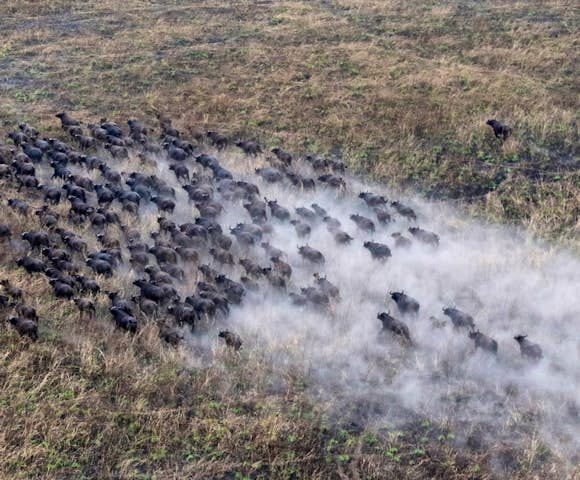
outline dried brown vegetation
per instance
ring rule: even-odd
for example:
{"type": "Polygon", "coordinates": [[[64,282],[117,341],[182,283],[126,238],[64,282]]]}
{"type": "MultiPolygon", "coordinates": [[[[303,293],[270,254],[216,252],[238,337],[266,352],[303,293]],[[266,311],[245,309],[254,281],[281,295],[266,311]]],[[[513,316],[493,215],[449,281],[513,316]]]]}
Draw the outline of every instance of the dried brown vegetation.
{"type": "MultiPolygon", "coordinates": [[[[53,112],[64,107],[86,121],[97,116],[154,118],[157,113],[171,114],[177,126],[191,133],[214,128],[292,151],[340,149],[351,168],[395,185],[415,187],[429,195],[469,200],[468,209],[488,217],[520,222],[536,232],[577,241],[580,230],[580,179],[578,175],[577,16],[568,1],[464,2],[379,1],[195,2],[180,0],[154,3],[140,0],[87,2],[6,0],[0,20],[0,120],[13,125],[22,120],[37,121],[43,129],[59,131],[53,112]],[[503,144],[495,139],[485,120],[497,116],[511,125],[515,134],[503,144]]],[[[41,343],[31,344],[3,322],[0,328],[0,478],[225,478],[446,478],[562,478],[569,474],[538,440],[517,451],[507,448],[481,452],[457,448],[453,433],[426,421],[403,430],[359,430],[327,415],[326,405],[313,405],[304,394],[300,372],[275,384],[268,361],[252,350],[235,354],[223,349],[212,362],[192,363],[190,352],[164,346],[153,323],[134,336],[118,335],[103,318],[107,303],[99,296],[95,318],[81,317],[73,303],[53,298],[47,282],[6,267],[9,253],[3,252],[0,274],[24,290],[28,303],[39,311],[41,343]]],[[[24,220],[11,211],[2,213],[16,235],[40,226],[34,215],[24,220]]]]}
{"type": "Polygon", "coordinates": [[[47,118],[56,106],[74,109],[78,115],[139,115],[171,112],[181,128],[192,130],[218,128],[293,150],[341,150],[353,168],[399,186],[412,185],[429,195],[451,198],[469,198],[475,210],[496,219],[521,222],[539,233],[577,238],[580,213],[578,165],[578,23],[575,10],[565,1],[506,2],[501,0],[471,3],[451,1],[437,3],[386,1],[191,2],[183,1],[154,3],[130,0],[120,9],[115,1],[87,2],[71,7],[67,1],[34,2],[12,0],[5,2],[1,24],[4,40],[0,53],[4,77],[0,83],[3,120],[47,118]],[[512,126],[513,134],[503,145],[484,122],[489,118],[498,118],[512,126]]]}

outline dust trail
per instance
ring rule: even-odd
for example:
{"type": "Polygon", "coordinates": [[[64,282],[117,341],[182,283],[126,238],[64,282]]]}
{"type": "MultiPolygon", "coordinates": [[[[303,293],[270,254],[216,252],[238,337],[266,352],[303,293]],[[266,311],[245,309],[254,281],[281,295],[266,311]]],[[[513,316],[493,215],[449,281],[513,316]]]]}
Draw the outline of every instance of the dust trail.
{"type": "MultiPolygon", "coordinates": [[[[566,252],[540,245],[523,232],[510,228],[476,223],[444,204],[426,202],[418,198],[403,198],[418,214],[417,222],[410,222],[393,212],[393,222],[370,235],[359,231],[349,217],[352,213],[375,217],[357,194],[368,190],[395,200],[390,190],[348,177],[346,193],[318,187],[314,192],[300,191],[288,184],[267,184],[252,173],[255,167],[264,165],[265,158],[251,159],[235,152],[215,155],[237,178],[257,183],[262,197],[276,199],[296,217],[293,208],[317,203],[342,222],[342,228],[355,238],[349,246],[338,246],[324,224],[314,224],[309,239],[298,238],[292,225],[272,220],[273,232],[266,240],[286,253],[286,261],[294,268],[289,292],[313,284],[313,273],[318,272],[340,288],[341,300],[325,311],[293,306],[285,295],[262,283],[259,292],[248,292],[241,306],[233,308],[225,324],[244,338],[244,349],[263,351],[277,372],[295,368],[305,374],[309,393],[360,422],[402,424],[420,416],[461,429],[464,439],[477,432],[484,440],[518,441],[538,428],[540,437],[572,462],[580,447],[580,262],[566,252]],[[466,332],[455,331],[441,309],[452,305],[473,315],[477,328],[499,342],[498,357],[476,349],[466,332]],[[440,235],[440,247],[432,248],[415,241],[409,250],[396,249],[391,234],[399,231],[409,237],[407,227],[415,224],[440,235]],[[390,335],[380,335],[381,325],[376,314],[387,310],[408,324],[415,347],[406,347],[390,335]],[[386,292],[403,290],[421,303],[417,317],[402,316],[386,292]],[[536,365],[522,358],[514,336],[523,333],[543,348],[544,358],[536,365]],[[325,266],[315,268],[303,262],[296,247],[305,243],[321,251],[326,256],[325,266]],[[374,260],[361,243],[370,239],[389,245],[394,255],[385,263],[374,260]],[[432,317],[447,323],[438,329],[432,317]]],[[[192,221],[197,213],[162,157],[157,159],[154,172],[178,190],[178,204],[172,219],[178,222],[192,221]]],[[[239,222],[252,222],[240,202],[223,202],[225,210],[219,220],[225,232],[239,222]]],[[[248,257],[267,267],[269,261],[261,247],[242,250],[234,243],[235,258],[248,257]]],[[[140,219],[147,231],[155,227],[156,210],[143,208],[140,219]]],[[[180,288],[181,293],[193,294],[197,276],[192,274],[180,288]]],[[[236,281],[243,274],[240,267],[220,269],[236,281]]],[[[312,176],[307,164],[294,167],[312,176]]],[[[136,165],[122,164],[127,172],[136,165]]],[[[188,161],[188,167],[203,171],[188,161]]]]}

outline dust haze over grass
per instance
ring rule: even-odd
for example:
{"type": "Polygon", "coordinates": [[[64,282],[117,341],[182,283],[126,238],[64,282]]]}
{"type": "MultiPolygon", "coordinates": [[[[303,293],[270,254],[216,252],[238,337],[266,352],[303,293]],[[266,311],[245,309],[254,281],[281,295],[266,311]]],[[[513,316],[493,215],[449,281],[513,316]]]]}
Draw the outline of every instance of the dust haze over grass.
{"type": "MultiPolygon", "coordinates": [[[[317,203],[342,222],[342,228],[356,238],[349,247],[339,246],[321,221],[307,239],[298,238],[292,225],[274,222],[274,234],[267,240],[284,251],[293,270],[291,292],[313,284],[313,273],[318,272],[340,288],[341,300],[328,311],[317,312],[291,306],[284,294],[268,287],[255,294],[250,292],[241,308],[235,308],[227,322],[246,339],[247,348],[264,352],[275,370],[296,369],[304,376],[308,393],[317,395],[355,422],[386,421],[396,426],[415,419],[419,415],[456,428],[468,426],[465,437],[476,431],[487,441],[518,441],[537,428],[543,441],[574,463],[580,448],[580,420],[578,416],[580,343],[574,334],[580,306],[575,294],[580,286],[580,263],[567,253],[538,245],[522,232],[474,223],[441,203],[431,204],[408,198],[419,213],[418,221],[410,223],[393,213],[397,221],[373,235],[364,235],[349,218],[350,214],[374,215],[355,194],[370,190],[393,198],[393,193],[349,177],[347,194],[321,189],[312,194],[286,186],[274,186],[258,181],[262,195],[291,210],[317,203]],[[403,318],[409,325],[416,348],[410,351],[397,342],[381,336],[377,312],[388,310],[400,317],[394,302],[387,299],[387,292],[403,290],[421,302],[420,316],[403,318]],[[500,351],[498,359],[475,349],[465,332],[453,332],[449,322],[443,330],[434,328],[431,315],[443,319],[442,307],[456,306],[475,315],[477,328],[499,341],[500,351]],[[410,251],[396,249],[391,234],[416,224],[440,234],[442,244],[437,250],[416,243],[410,251]],[[522,332],[543,346],[547,357],[535,367],[521,359],[518,345],[512,337],[522,332]],[[361,245],[366,239],[388,244],[394,253],[388,263],[378,262],[361,245]],[[323,252],[327,260],[324,267],[310,265],[299,256],[297,247],[307,244],[323,252]],[[381,414],[365,411],[370,406],[381,414]]],[[[265,163],[230,153],[216,157],[241,178],[256,183],[253,169],[265,163]]],[[[229,206],[220,222],[226,229],[250,218],[240,204],[229,206]]],[[[268,257],[259,249],[233,248],[235,258],[248,257],[268,266],[268,257]]],[[[173,218],[180,223],[191,221],[191,209],[184,194],[173,218]]],[[[157,174],[179,190],[172,173],[158,160],[157,174]]],[[[227,274],[234,279],[244,274],[240,265],[227,274]]],[[[154,225],[156,212],[142,218],[144,224],[154,225]]],[[[184,293],[195,288],[192,283],[182,287],[184,293]]],[[[304,164],[302,173],[313,175],[304,164]]]]}
{"type": "MultiPolygon", "coordinates": [[[[325,253],[328,262],[321,272],[341,289],[342,299],[329,314],[308,314],[292,308],[272,294],[267,294],[265,301],[247,302],[249,306],[231,316],[232,325],[243,325],[270,349],[275,344],[283,360],[289,355],[311,376],[333,403],[338,395],[346,403],[375,399],[393,421],[399,404],[440,422],[480,424],[496,439],[504,434],[509,438],[520,428],[527,430],[526,417],[538,418],[545,440],[562,446],[565,456],[578,461],[575,455],[580,447],[580,428],[576,403],[580,393],[580,378],[577,371],[580,349],[574,330],[580,309],[575,293],[580,285],[580,264],[565,252],[555,252],[536,244],[520,232],[475,224],[443,206],[418,203],[420,215],[417,224],[441,234],[441,247],[435,251],[417,245],[409,251],[395,250],[390,233],[407,229],[408,223],[401,220],[372,236],[373,240],[389,244],[395,255],[385,264],[372,260],[370,254],[362,248],[363,235],[355,229],[348,215],[355,213],[372,216],[362,201],[348,196],[343,198],[324,192],[293,195],[289,191],[261,186],[266,197],[283,199],[287,207],[307,206],[314,202],[328,209],[356,239],[349,247],[337,247],[325,228],[316,228],[307,243],[325,253]],[[377,312],[387,310],[398,315],[394,302],[386,300],[386,291],[403,290],[421,302],[419,318],[405,318],[418,347],[411,352],[378,336],[380,324],[376,318],[377,312]],[[451,305],[473,313],[478,328],[498,340],[500,347],[498,360],[482,352],[473,353],[473,345],[466,335],[434,328],[429,316],[442,317],[442,307],[451,305]],[[513,338],[517,333],[526,333],[549,352],[541,365],[532,367],[520,358],[519,348],[513,338]]],[[[302,243],[288,226],[276,230],[272,243],[284,249],[297,273],[294,284],[311,285],[313,268],[304,268],[295,248],[302,243]]],[[[354,192],[368,190],[368,185],[350,180],[354,192]]],[[[232,169],[240,164],[238,160],[228,164],[232,169]]]]}

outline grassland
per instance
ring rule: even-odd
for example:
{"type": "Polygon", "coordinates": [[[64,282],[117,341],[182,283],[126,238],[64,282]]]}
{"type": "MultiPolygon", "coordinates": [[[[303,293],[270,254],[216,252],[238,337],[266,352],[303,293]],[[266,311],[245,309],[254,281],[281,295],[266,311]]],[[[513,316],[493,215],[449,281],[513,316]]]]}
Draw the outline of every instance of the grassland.
{"type": "MultiPolygon", "coordinates": [[[[355,172],[436,198],[450,199],[483,218],[519,223],[538,234],[577,245],[580,238],[580,195],[578,109],[578,12],[569,1],[339,1],[123,1],[6,0],[0,18],[0,121],[10,128],[23,119],[59,135],[54,111],[66,109],[85,119],[138,117],[151,121],[157,112],[171,116],[179,127],[190,132],[212,128],[296,151],[340,152],[355,172]],[[503,144],[494,138],[484,121],[494,116],[512,125],[515,135],[503,144]]],[[[303,393],[300,377],[285,379],[286,391],[275,390],[267,364],[258,354],[227,355],[210,364],[192,364],[186,352],[162,346],[152,326],[132,338],[118,338],[107,323],[83,324],[69,303],[51,301],[47,283],[31,284],[21,273],[6,269],[0,273],[34,294],[33,304],[50,323],[43,325],[43,341],[30,346],[3,325],[0,337],[0,478],[168,478],[356,478],[565,478],[560,462],[537,442],[519,450],[467,451],[457,446],[452,433],[426,421],[405,430],[360,430],[328,416],[324,405],[313,405],[303,393]]]]}
{"type": "Polygon", "coordinates": [[[353,169],[398,186],[410,187],[434,197],[467,200],[476,212],[491,218],[521,223],[541,234],[577,240],[580,229],[578,97],[578,16],[572,1],[486,2],[361,1],[194,2],[182,0],[159,2],[128,0],[121,9],[115,1],[86,2],[9,0],[3,8],[0,95],[2,120],[12,124],[21,118],[55,125],[51,115],[55,108],[67,108],[84,115],[152,117],[157,111],[169,114],[182,128],[196,130],[211,127],[297,150],[341,151],[353,169]],[[484,120],[496,116],[514,127],[514,136],[503,145],[495,140],[484,120]]]}

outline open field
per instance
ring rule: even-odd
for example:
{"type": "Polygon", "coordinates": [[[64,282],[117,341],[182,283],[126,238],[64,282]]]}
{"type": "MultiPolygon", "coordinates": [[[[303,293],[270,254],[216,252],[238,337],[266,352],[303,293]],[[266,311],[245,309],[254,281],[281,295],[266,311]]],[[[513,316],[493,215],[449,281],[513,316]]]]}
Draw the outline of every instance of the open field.
{"type": "MultiPolygon", "coordinates": [[[[11,225],[13,240],[4,242],[0,276],[24,290],[23,303],[39,311],[39,341],[32,343],[3,321],[0,340],[3,361],[0,427],[1,475],[10,478],[391,478],[572,478],[577,475],[580,422],[576,392],[580,383],[577,373],[578,350],[573,321],[580,309],[574,293],[580,284],[578,262],[562,252],[545,249],[517,232],[474,224],[453,210],[404,196],[417,213],[416,222],[391,211],[393,220],[372,234],[353,227],[349,214],[370,214],[356,192],[367,189],[395,198],[394,192],[347,177],[346,191],[325,188],[321,181],[314,192],[301,191],[287,182],[269,184],[253,175],[254,167],[267,164],[267,156],[248,157],[230,148],[220,153],[204,144],[198,151],[213,155],[238,178],[256,183],[265,196],[291,209],[317,202],[353,236],[352,245],[338,245],[320,221],[313,221],[309,238],[299,237],[291,224],[271,218],[272,231],[263,236],[282,250],[293,271],[285,289],[270,288],[267,280],[258,277],[259,290],[248,289],[240,306],[233,303],[228,316],[217,316],[209,323],[198,317],[191,332],[185,323],[183,344],[175,349],[159,339],[158,319],[171,319],[163,306],[152,314],[137,306],[138,330],[134,335],[113,327],[106,291],[119,291],[127,300],[137,293],[132,281],[146,275],[138,266],[129,267],[129,241],[115,223],[103,229],[121,242],[123,259],[112,277],[94,276],[103,292],[86,296],[96,303],[96,314],[81,314],[70,300],[56,299],[45,274],[26,274],[14,264],[23,253],[47,260],[18,239],[24,231],[46,231],[60,248],[56,227],[47,228],[37,215],[22,215],[6,207],[3,221],[11,225]],[[444,305],[456,305],[475,314],[477,327],[499,341],[499,355],[475,350],[465,331],[456,330],[440,311],[444,305]],[[294,305],[288,294],[311,284],[314,272],[320,272],[338,287],[340,297],[324,307],[294,305]],[[440,247],[425,245],[415,238],[409,251],[395,247],[390,233],[405,230],[415,224],[439,233],[440,247]],[[377,312],[391,311],[409,324],[412,346],[381,332],[377,312]],[[545,350],[547,358],[535,366],[522,358],[512,335],[525,332],[545,350]],[[420,315],[403,315],[385,292],[403,289],[421,301],[420,315]],[[390,244],[393,258],[386,263],[372,258],[362,245],[364,239],[390,244]],[[307,243],[325,252],[326,264],[313,266],[301,259],[295,246],[307,243]],[[227,350],[216,335],[224,327],[242,335],[244,346],[240,352],[227,350]]],[[[166,155],[131,153],[127,160],[112,159],[104,149],[93,152],[127,178],[130,171],[156,175],[176,190],[176,208],[169,218],[178,224],[193,221],[195,211],[167,163],[166,155]]],[[[143,239],[172,240],[158,231],[158,209],[144,199],[136,216],[115,203],[105,209],[120,216],[121,224],[137,230],[143,239]]],[[[95,235],[103,230],[89,224],[87,218],[69,217],[67,201],[50,208],[59,216],[57,226],[75,232],[93,254],[103,248],[95,235]]],[[[179,260],[185,278],[171,280],[182,299],[200,290],[199,280],[211,281],[196,265],[179,260]]],[[[214,197],[226,208],[218,218],[225,231],[249,217],[238,201],[227,200],[222,191],[214,197]]],[[[24,198],[36,212],[45,203],[37,189],[14,190],[15,179],[2,179],[5,198],[24,198]]],[[[200,246],[200,260],[237,281],[244,273],[239,265],[221,265],[200,246]]],[[[257,248],[234,242],[230,253],[268,265],[268,258],[257,248]]],[[[45,162],[36,163],[36,177],[46,185],[60,185],[45,162]]],[[[103,182],[101,171],[70,163],[73,173],[103,182]]],[[[85,254],[70,253],[82,275],[94,275],[84,263],[85,254]]],[[[207,182],[212,179],[192,158],[183,163],[207,182]]],[[[296,160],[292,170],[308,175],[309,165],[296,160]]],[[[12,311],[0,297],[0,309],[7,318],[12,311]]]]}
{"type": "Polygon", "coordinates": [[[490,218],[520,223],[543,235],[579,239],[578,104],[579,19],[571,1],[472,2],[456,1],[287,1],[194,2],[183,0],[160,2],[129,0],[121,4],[111,1],[88,2],[7,0],[1,20],[0,79],[1,121],[38,120],[51,126],[50,114],[56,109],[69,108],[82,116],[95,115],[152,117],[157,111],[169,114],[184,129],[216,128],[296,150],[341,151],[353,169],[399,187],[411,186],[429,196],[469,200],[475,212],[490,218]],[[514,136],[504,145],[495,140],[484,120],[495,116],[514,127],[514,136]]]}
{"type": "MultiPolygon", "coordinates": [[[[185,135],[212,129],[292,151],[341,154],[352,172],[388,186],[389,198],[421,196],[450,203],[473,215],[526,227],[530,233],[578,248],[580,237],[580,173],[578,120],[578,13],[568,1],[491,2],[349,1],[240,2],[170,1],[81,2],[6,0],[0,22],[0,131],[13,130],[23,120],[54,136],[66,138],[53,114],[64,109],[88,123],[104,116],[121,122],[133,116],[155,124],[155,114],[169,115],[185,135]],[[494,138],[484,120],[495,117],[510,123],[515,134],[503,144],[494,138]]],[[[554,311],[535,310],[534,288],[549,279],[537,296],[547,302],[553,284],[577,279],[558,251],[546,251],[506,229],[497,244],[484,242],[491,229],[468,235],[469,219],[415,198],[423,222],[449,243],[462,237],[465,250],[446,253],[469,260],[473,248],[482,248],[481,264],[468,277],[485,276],[478,292],[498,303],[480,310],[488,328],[505,328],[494,315],[509,307],[517,328],[532,328],[537,315],[551,317],[560,333],[537,328],[549,350],[563,349],[538,371],[555,379],[538,410],[516,402],[518,388],[537,387],[534,374],[497,387],[507,408],[493,425],[498,438],[478,445],[478,435],[442,418],[416,415],[411,422],[387,422],[381,412],[367,423],[365,411],[377,408],[372,397],[366,405],[353,391],[335,403],[301,359],[299,345],[277,342],[274,334],[289,335],[287,324],[262,329],[251,316],[287,318],[268,303],[265,311],[242,310],[232,316],[246,335],[255,335],[238,354],[225,348],[213,337],[197,337],[176,349],[160,340],[155,322],[145,321],[134,336],[113,329],[105,295],[96,295],[97,318],[87,322],[69,301],[55,300],[47,280],[14,268],[15,253],[1,252],[0,274],[25,290],[27,302],[38,310],[40,341],[29,343],[3,322],[0,328],[0,478],[237,479],[422,479],[544,479],[579,478],[579,458],[559,444],[577,441],[578,411],[553,411],[554,399],[568,395],[577,379],[570,364],[579,354],[565,337],[577,304],[548,302],[554,311]],[[509,267],[517,271],[510,282],[493,284],[493,274],[509,267]],[[521,262],[493,245],[516,249],[522,238],[521,262]],[[570,414],[564,432],[551,431],[556,418],[570,414]],[[498,436],[512,430],[519,435],[517,443],[498,436]],[[504,295],[517,290],[519,303],[510,304],[504,295]]],[[[2,221],[12,224],[15,234],[43,228],[34,214],[25,219],[5,207],[5,199],[25,195],[2,179],[2,221]]],[[[339,210],[351,200],[325,193],[301,197],[260,184],[261,189],[293,207],[314,199],[339,210]]],[[[244,178],[256,166],[233,147],[222,154],[203,144],[200,150],[218,155],[227,167],[244,178]]],[[[405,353],[391,345],[393,356],[412,371],[428,372],[425,365],[442,359],[405,353]]],[[[344,387],[345,378],[360,373],[340,355],[365,353],[337,341],[344,378],[331,376],[328,385],[344,387]]],[[[155,226],[156,209],[137,218],[122,218],[148,235],[155,226]]],[[[439,280],[427,286],[416,277],[407,286],[421,289],[423,307],[438,305],[428,288],[439,289],[439,280]]],[[[132,273],[98,281],[128,293],[132,273]]],[[[430,264],[421,253],[413,264],[393,266],[393,276],[430,264]]],[[[89,226],[72,227],[67,222],[94,250],[99,246],[89,226]]],[[[360,307],[355,300],[332,314],[343,322],[360,307]]],[[[121,170],[156,169],[132,155],[121,170]]],[[[353,280],[340,275],[345,262],[328,266],[329,279],[353,280]]],[[[426,327],[413,331],[424,345],[436,339],[426,327]]],[[[362,283],[370,261],[365,257],[353,267],[362,283]]],[[[477,357],[483,368],[518,374],[517,368],[491,365],[477,357]]],[[[515,332],[495,332],[503,350],[515,332]]],[[[466,384],[482,368],[469,363],[466,384]]],[[[376,394],[376,371],[369,370],[367,380],[376,394]]],[[[173,219],[182,222],[187,207],[180,205],[173,219]]],[[[390,354],[380,358],[380,365],[394,368],[390,354]]],[[[353,330],[367,341],[375,330],[353,330]]],[[[310,333],[297,328],[296,338],[307,341],[310,333]]],[[[32,206],[42,205],[41,195],[31,193],[32,206]]],[[[450,390],[460,410],[461,394],[450,390]]],[[[300,318],[317,326],[317,316],[300,318]]],[[[485,393],[496,391],[485,380],[485,393]]],[[[443,276],[441,286],[454,283],[443,276]]],[[[55,207],[64,216],[65,204],[55,207]]],[[[458,347],[453,338],[445,347],[458,347]]]]}

